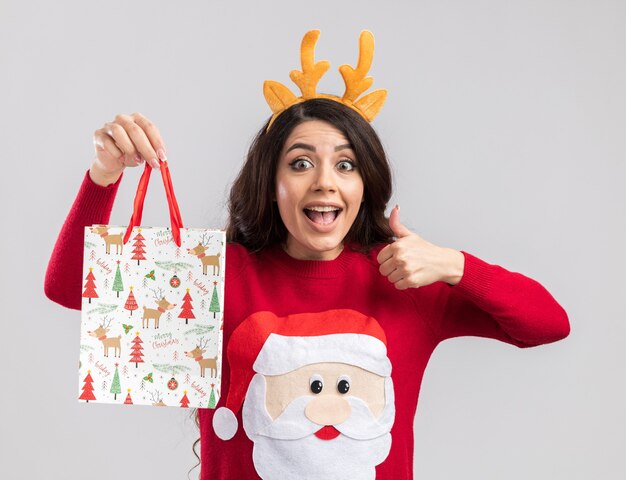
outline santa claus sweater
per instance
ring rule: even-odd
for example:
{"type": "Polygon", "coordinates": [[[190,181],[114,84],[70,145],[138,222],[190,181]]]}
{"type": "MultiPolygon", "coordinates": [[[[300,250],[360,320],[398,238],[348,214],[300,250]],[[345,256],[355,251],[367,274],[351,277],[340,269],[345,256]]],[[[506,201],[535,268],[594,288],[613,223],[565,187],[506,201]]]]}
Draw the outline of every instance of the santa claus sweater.
{"type": "MultiPolygon", "coordinates": [[[[353,410],[364,404],[364,415],[382,429],[382,416],[391,422],[382,436],[382,431],[350,435],[355,438],[347,438],[339,424],[333,432],[323,429],[305,443],[297,444],[292,433],[290,439],[272,438],[271,419],[277,416],[267,414],[278,407],[278,413],[289,408],[281,398],[266,398],[258,414],[242,415],[241,404],[235,402],[234,413],[239,424],[231,440],[223,440],[217,436],[213,423],[214,410],[200,408],[201,480],[275,478],[373,478],[412,479],[414,432],[412,432],[421,382],[427,363],[436,346],[446,339],[466,335],[493,338],[523,348],[546,344],[567,337],[570,328],[566,312],[539,282],[494,264],[490,264],[464,251],[464,273],[458,285],[437,282],[420,288],[398,290],[378,270],[377,254],[385,245],[379,245],[365,254],[347,244],[335,260],[294,260],[278,244],[259,253],[251,253],[239,244],[227,244],[224,316],[224,351],[228,353],[222,361],[222,396],[217,407],[226,405],[231,380],[230,363],[239,365],[246,345],[228,346],[231,337],[245,321],[270,315],[272,318],[315,319],[324,323],[342,323],[342,315],[365,317],[370,329],[373,321],[378,332],[377,345],[358,343],[364,335],[355,335],[356,340],[337,344],[336,351],[305,350],[299,358],[313,358],[314,367],[306,367],[306,389],[311,399],[322,390],[322,381],[331,382],[314,373],[317,364],[322,373],[342,364],[351,372],[351,377],[338,375],[336,384],[323,386],[350,398],[353,410]],[[388,377],[380,410],[358,398],[358,381],[375,382],[376,377],[388,377]],[[374,363],[372,349],[383,346],[376,355],[384,357],[388,365],[380,370],[367,366],[374,363]],[[261,420],[266,433],[253,436],[253,426],[261,420]],[[383,412],[379,425],[372,411],[383,412]],[[331,467],[326,467],[331,454],[334,455],[331,467]]],[[[62,227],[46,270],[45,293],[50,299],[71,309],[81,309],[82,263],[84,226],[98,224],[107,224],[121,177],[116,183],[103,188],[92,182],[87,171],[78,194],[62,227]]],[[[249,376],[234,375],[234,383],[245,382],[236,389],[246,394],[249,376]]],[[[268,396],[273,390],[266,388],[263,375],[257,374],[262,384],[260,402],[264,391],[268,396]]],[[[303,406],[303,414],[294,407],[296,418],[312,417],[303,406]]],[[[254,412],[252,393],[247,393],[248,412],[254,412]]],[[[276,360],[270,349],[270,356],[260,363],[272,363],[276,360]]],[[[271,377],[274,386],[280,375],[271,377]]],[[[294,368],[307,364],[301,360],[294,368]]]]}

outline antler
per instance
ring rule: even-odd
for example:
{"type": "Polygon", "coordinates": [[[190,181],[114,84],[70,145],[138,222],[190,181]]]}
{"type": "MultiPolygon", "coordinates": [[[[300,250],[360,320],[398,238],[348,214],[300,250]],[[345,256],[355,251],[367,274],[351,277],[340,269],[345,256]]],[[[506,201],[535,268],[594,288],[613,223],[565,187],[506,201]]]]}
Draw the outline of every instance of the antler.
{"type": "Polygon", "coordinates": [[[209,343],[209,340],[204,341],[204,337],[201,337],[199,340],[199,344],[196,346],[202,350],[206,349],[209,343]]]}
{"type": "Polygon", "coordinates": [[[301,61],[302,71],[292,70],[290,73],[290,77],[294,83],[298,86],[302,93],[302,97],[306,99],[315,97],[316,87],[320,79],[327,71],[330,67],[330,63],[324,60],[316,63],[314,57],[315,46],[320,34],[320,30],[311,30],[304,35],[301,45],[301,61]]]}
{"type": "MultiPolygon", "coordinates": [[[[330,67],[330,63],[326,61],[315,62],[314,57],[315,46],[320,34],[320,30],[312,30],[307,32],[303,38],[301,45],[301,61],[302,71],[292,70],[290,73],[290,77],[294,83],[298,86],[302,94],[303,99],[315,98],[316,94],[316,86],[320,79],[330,67]]],[[[299,102],[298,98],[285,86],[279,82],[268,80],[264,81],[264,95],[268,104],[274,113],[280,112],[287,107],[299,102]]]]}
{"type": "Polygon", "coordinates": [[[150,290],[153,294],[153,298],[158,301],[165,297],[164,296],[163,289],[159,287],[158,290],[158,294],[157,291],[154,289],[150,288],[150,290]]]}
{"type": "Polygon", "coordinates": [[[160,392],[154,391],[156,392],[148,391],[149,395],[150,395],[151,399],[154,403],[157,403],[161,401],[161,397],[160,392]],[[155,397],[156,395],[156,399],[155,397]]]}
{"type": "Polygon", "coordinates": [[[112,319],[109,319],[108,316],[105,316],[102,321],[101,326],[102,328],[107,329],[109,328],[111,323],[112,319]],[[105,323],[106,321],[106,325],[105,323]]]}
{"type": "Polygon", "coordinates": [[[373,77],[366,77],[372,63],[374,46],[374,38],[370,31],[362,31],[359,40],[359,54],[358,63],[356,69],[345,63],[338,68],[345,82],[346,88],[343,98],[352,101],[356,100],[361,94],[370,88],[373,82],[373,77]]]}
{"type": "Polygon", "coordinates": [[[213,235],[208,236],[208,239],[206,233],[203,233],[201,237],[201,242],[202,246],[207,247],[210,241],[213,237],[213,235]]]}
{"type": "Polygon", "coordinates": [[[359,57],[356,69],[347,64],[341,65],[339,70],[344,80],[346,87],[345,93],[342,98],[353,103],[361,111],[369,122],[375,117],[382,107],[386,99],[387,94],[386,90],[376,90],[367,95],[356,102],[355,101],[361,94],[371,87],[373,81],[373,77],[366,77],[372,63],[374,47],[374,39],[373,35],[370,31],[364,30],[360,33],[359,42],[359,57]]]}

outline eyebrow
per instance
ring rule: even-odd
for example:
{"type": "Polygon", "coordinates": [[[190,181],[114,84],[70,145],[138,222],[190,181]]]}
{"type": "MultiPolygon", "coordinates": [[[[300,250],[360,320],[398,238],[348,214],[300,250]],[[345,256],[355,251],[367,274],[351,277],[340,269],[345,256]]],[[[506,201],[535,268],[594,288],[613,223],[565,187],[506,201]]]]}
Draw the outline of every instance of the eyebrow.
{"type": "MultiPolygon", "coordinates": [[[[316,152],[316,148],[313,146],[308,144],[300,143],[296,143],[289,147],[289,149],[285,152],[287,153],[297,148],[300,148],[312,151],[312,152],[316,152]]],[[[353,149],[353,146],[349,143],[347,144],[340,145],[334,148],[336,152],[345,149],[353,149]]]]}

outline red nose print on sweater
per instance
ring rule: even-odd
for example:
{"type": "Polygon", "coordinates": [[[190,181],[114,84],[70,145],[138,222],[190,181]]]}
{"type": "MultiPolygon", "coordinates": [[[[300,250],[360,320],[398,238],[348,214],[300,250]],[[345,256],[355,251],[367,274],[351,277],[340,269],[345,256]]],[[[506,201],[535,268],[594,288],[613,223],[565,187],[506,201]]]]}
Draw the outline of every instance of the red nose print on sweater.
{"type": "Polygon", "coordinates": [[[336,428],[331,425],[326,425],[316,432],[315,431],[315,436],[323,440],[331,440],[339,436],[340,432],[336,428]]]}

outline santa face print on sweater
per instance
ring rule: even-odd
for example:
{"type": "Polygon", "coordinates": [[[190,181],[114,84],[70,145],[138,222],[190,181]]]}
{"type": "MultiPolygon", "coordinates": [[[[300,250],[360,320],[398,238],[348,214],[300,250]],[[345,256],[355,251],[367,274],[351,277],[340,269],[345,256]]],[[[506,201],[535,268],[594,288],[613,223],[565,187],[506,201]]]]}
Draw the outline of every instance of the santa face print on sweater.
{"type": "Polygon", "coordinates": [[[311,479],[375,479],[375,467],[388,457],[392,440],[390,432],[395,418],[394,390],[391,375],[391,364],[386,354],[386,337],[377,321],[353,310],[332,310],[324,312],[301,314],[278,317],[270,312],[259,312],[247,318],[232,334],[227,351],[231,369],[231,384],[225,408],[218,409],[214,416],[214,428],[220,438],[229,439],[236,433],[237,425],[224,425],[236,420],[233,413],[241,406],[243,429],[253,444],[253,462],[258,475],[264,479],[306,478],[311,479]]]}
{"type": "Polygon", "coordinates": [[[390,432],[394,415],[392,382],[390,377],[385,378],[351,365],[336,363],[318,363],[278,376],[255,375],[249,388],[243,408],[243,426],[248,437],[254,442],[253,459],[256,470],[263,479],[307,478],[314,479],[364,479],[375,478],[375,467],[387,457],[391,446],[390,432]],[[362,398],[357,391],[342,393],[348,382],[351,389],[360,391],[362,398]]]}

